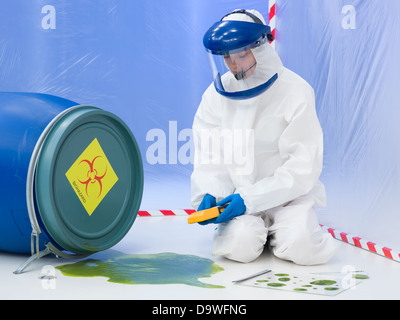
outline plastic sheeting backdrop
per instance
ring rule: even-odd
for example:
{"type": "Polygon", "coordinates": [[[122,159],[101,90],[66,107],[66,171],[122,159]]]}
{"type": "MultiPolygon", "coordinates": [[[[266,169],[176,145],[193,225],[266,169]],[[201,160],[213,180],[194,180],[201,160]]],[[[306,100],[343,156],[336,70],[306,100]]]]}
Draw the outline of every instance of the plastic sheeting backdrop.
{"type": "MultiPolygon", "coordinates": [[[[229,11],[239,8],[258,9],[266,18],[268,13],[268,1],[187,0],[161,1],[104,0],[100,1],[62,0],[55,2],[35,0],[8,0],[0,2],[0,91],[21,91],[53,94],[85,104],[97,105],[118,115],[130,126],[139,144],[144,161],[145,183],[143,210],[188,208],[190,201],[190,178],[193,160],[193,144],[191,136],[191,125],[202,94],[211,81],[207,58],[202,45],[202,36],[209,26],[229,11]],[[178,202],[171,202],[178,192],[178,202]],[[180,188],[170,188],[173,183],[180,188]]],[[[399,150],[400,128],[398,124],[400,92],[397,88],[397,78],[400,73],[400,22],[395,14],[400,12],[400,2],[372,0],[277,0],[277,39],[276,48],[286,66],[305,78],[315,88],[318,113],[325,136],[325,157],[322,178],[328,193],[328,207],[319,210],[321,223],[400,249],[400,219],[397,219],[400,178],[399,174],[400,158],[399,150]]]]}

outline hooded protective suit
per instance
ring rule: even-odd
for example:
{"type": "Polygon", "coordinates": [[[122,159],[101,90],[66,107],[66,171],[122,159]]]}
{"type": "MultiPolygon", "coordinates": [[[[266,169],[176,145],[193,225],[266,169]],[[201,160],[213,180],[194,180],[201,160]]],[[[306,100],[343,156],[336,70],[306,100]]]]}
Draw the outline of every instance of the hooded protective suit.
{"type": "MultiPolygon", "coordinates": [[[[323,233],[318,223],[314,207],[324,205],[326,200],[324,186],[319,180],[323,159],[323,134],[316,114],[314,92],[310,85],[296,74],[285,68],[276,52],[268,42],[251,50],[258,64],[254,73],[248,80],[255,82],[250,86],[256,86],[278,73],[278,78],[268,90],[253,98],[241,100],[233,100],[223,96],[217,92],[213,84],[208,87],[204,94],[193,123],[193,132],[196,150],[194,170],[191,178],[192,190],[192,205],[197,208],[205,195],[210,194],[219,201],[232,194],[237,193],[243,198],[246,208],[245,214],[217,227],[213,244],[213,255],[223,255],[230,259],[242,262],[248,262],[257,258],[263,251],[267,236],[271,236],[270,245],[274,254],[278,257],[305,265],[325,263],[332,257],[336,250],[336,245],[330,235],[323,233]]],[[[231,72],[222,77],[223,86],[229,91],[245,91],[249,86],[248,82],[235,79],[231,72]]],[[[250,16],[240,13],[228,15],[224,20],[253,22],[250,16]]],[[[265,22],[261,14],[254,10],[248,10],[253,14],[265,22]]]]}

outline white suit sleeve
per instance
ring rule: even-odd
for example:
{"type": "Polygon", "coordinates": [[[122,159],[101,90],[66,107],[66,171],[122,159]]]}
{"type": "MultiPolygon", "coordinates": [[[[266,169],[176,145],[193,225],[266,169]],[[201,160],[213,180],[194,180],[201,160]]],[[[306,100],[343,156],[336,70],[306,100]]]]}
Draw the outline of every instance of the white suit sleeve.
{"type": "Polygon", "coordinates": [[[220,116],[218,106],[213,106],[209,104],[204,95],[194,119],[193,126],[193,135],[195,146],[195,156],[194,169],[191,178],[191,201],[194,208],[197,209],[205,195],[209,194],[215,197],[218,202],[227,196],[233,193],[234,189],[230,176],[224,164],[223,153],[220,148],[214,148],[212,141],[212,137],[217,137],[220,133],[220,116]]]}
{"type": "Polygon", "coordinates": [[[306,95],[292,110],[286,117],[287,125],[279,139],[278,144],[279,151],[283,164],[277,168],[272,176],[262,177],[255,183],[251,185],[238,188],[235,192],[240,194],[244,200],[247,208],[246,213],[254,213],[270,209],[283,204],[310,192],[317,183],[322,170],[323,154],[323,133],[315,111],[315,98],[312,88],[306,95]]]}

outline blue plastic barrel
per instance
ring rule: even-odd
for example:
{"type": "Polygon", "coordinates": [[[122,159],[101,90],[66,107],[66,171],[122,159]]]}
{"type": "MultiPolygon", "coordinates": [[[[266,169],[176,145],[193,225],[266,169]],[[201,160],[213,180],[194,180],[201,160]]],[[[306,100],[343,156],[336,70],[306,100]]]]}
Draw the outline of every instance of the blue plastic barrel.
{"type": "Polygon", "coordinates": [[[45,248],[45,244],[50,243],[59,250],[80,254],[88,254],[107,249],[119,242],[129,230],[137,216],[143,192],[143,169],[139,149],[133,134],[123,121],[113,114],[93,106],[81,106],[72,101],[51,95],[31,93],[0,93],[0,251],[20,253],[31,253],[32,220],[28,213],[29,204],[34,208],[35,218],[40,227],[39,244],[40,251],[45,248]],[[31,189],[28,181],[32,181],[31,189]]]}

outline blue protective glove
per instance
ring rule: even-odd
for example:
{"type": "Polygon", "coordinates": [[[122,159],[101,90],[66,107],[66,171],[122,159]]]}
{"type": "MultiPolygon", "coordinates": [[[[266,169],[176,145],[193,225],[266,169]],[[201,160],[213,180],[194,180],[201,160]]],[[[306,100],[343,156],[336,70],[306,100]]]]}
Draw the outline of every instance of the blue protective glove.
{"type": "MultiPolygon", "coordinates": [[[[209,209],[216,206],[216,201],[215,197],[208,194],[206,194],[203,199],[200,205],[199,206],[197,211],[201,211],[204,210],[209,209]]],[[[214,222],[216,218],[208,220],[201,222],[198,223],[201,225],[207,225],[214,222]]]]}
{"type": "Polygon", "coordinates": [[[218,224],[220,223],[224,223],[229,221],[236,217],[244,214],[246,210],[246,207],[242,198],[239,194],[232,194],[216,204],[218,206],[222,206],[228,203],[230,204],[225,208],[225,209],[213,222],[218,224]]]}
{"type": "Polygon", "coordinates": [[[216,206],[216,201],[215,197],[208,194],[206,194],[203,199],[198,208],[197,211],[201,211],[204,210],[209,209],[216,206]]]}

